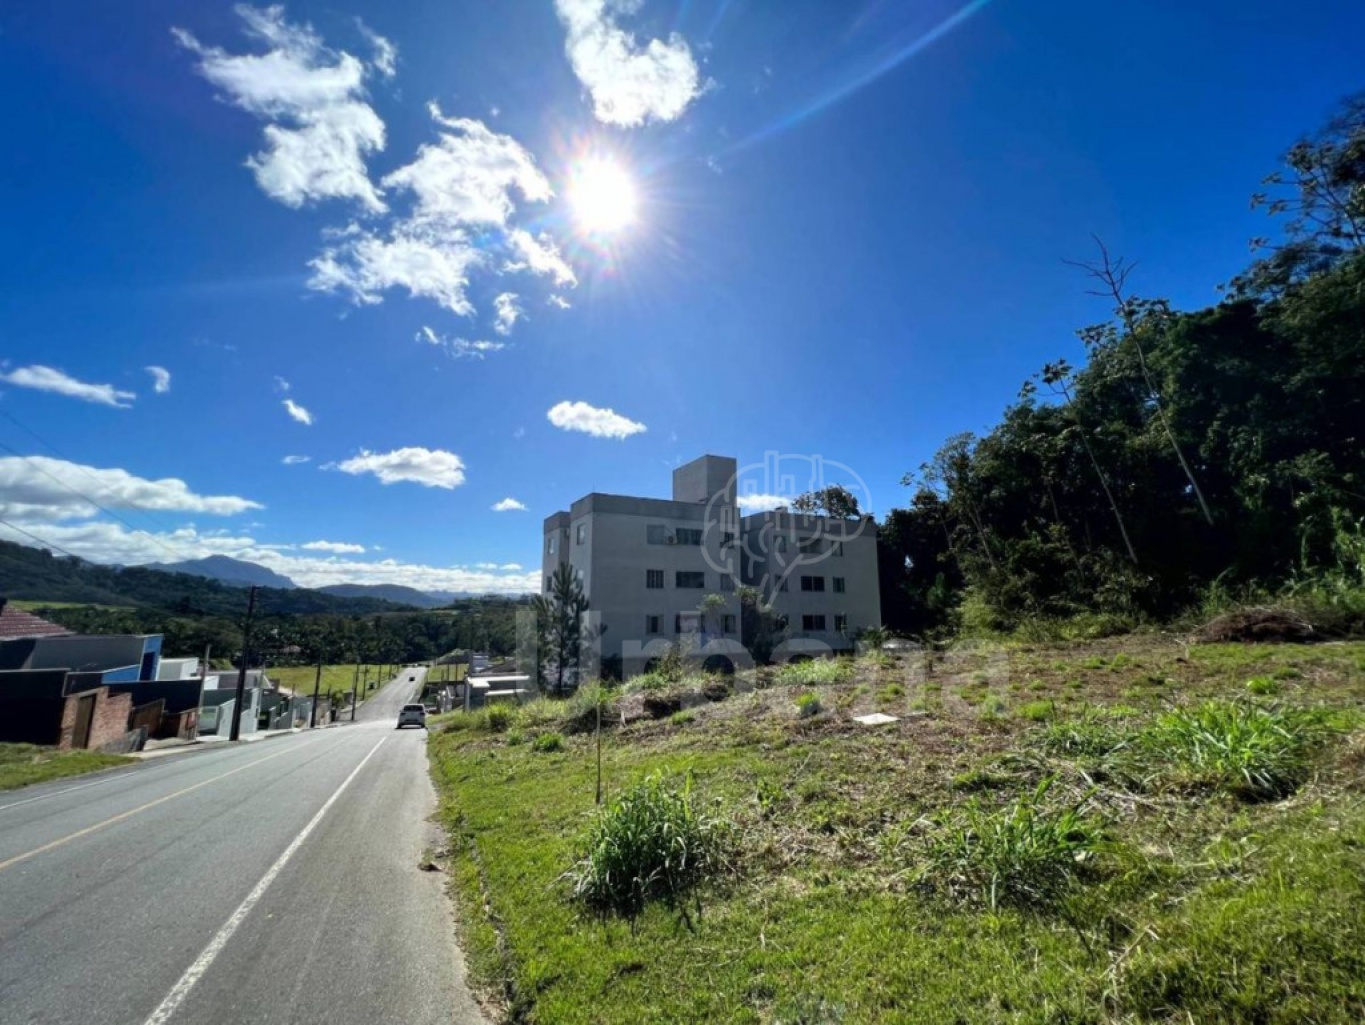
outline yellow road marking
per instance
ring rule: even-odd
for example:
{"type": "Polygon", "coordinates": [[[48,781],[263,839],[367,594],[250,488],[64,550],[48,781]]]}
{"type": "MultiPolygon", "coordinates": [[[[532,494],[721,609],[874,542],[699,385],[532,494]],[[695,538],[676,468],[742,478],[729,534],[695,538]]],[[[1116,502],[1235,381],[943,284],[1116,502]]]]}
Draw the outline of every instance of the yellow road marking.
{"type": "Polygon", "coordinates": [[[1,871],[70,842],[171,800],[287,753],[290,749],[286,749],[256,760],[217,776],[166,795],[87,827],[31,850],[0,862],[1,871]]]}

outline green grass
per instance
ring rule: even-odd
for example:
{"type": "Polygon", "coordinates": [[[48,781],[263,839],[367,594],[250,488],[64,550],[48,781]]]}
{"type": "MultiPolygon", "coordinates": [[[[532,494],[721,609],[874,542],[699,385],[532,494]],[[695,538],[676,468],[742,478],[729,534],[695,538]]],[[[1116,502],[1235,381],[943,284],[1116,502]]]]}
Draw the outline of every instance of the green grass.
{"type": "MultiPolygon", "coordinates": [[[[802,720],[787,687],[759,688],[695,706],[685,730],[640,712],[641,694],[615,696],[603,737],[603,772],[609,807],[649,778],[675,793],[691,777],[690,814],[727,823],[724,864],[684,898],[641,899],[625,917],[573,896],[604,814],[595,804],[595,745],[572,736],[553,707],[514,744],[477,716],[451,716],[432,734],[428,750],[452,844],[451,874],[472,981],[505,1008],[507,1020],[547,1023],[674,1021],[774,1022],[1151,1023],[1199,1022],[1345,1025],[1365,1020],[1365,737],[1365,645],[1280,646],[1258,659],[1246,648],[1208,654],[1152,634],[1130,640],[1017,648],[989,686],[982,656],[944,652],[923,683],[921,666],[854,665],[844,682],[818,685],[824,714],[802,720]],[[991,693],[1023,679],[1051,717],[982,717],[976,709],[991,693]],[[894,684],[889,712],[921,704],[926,712],[871,731],[850,722],[894,684]],[[1293,681],[1277,704],[1247,698],[1246,680],[1263,675],[1293,681]],[[532,750],[531,737],[549,729],[566,735],[563,751],[547,757],[532,750]],[[965,690],[979,696],[973,707],[937,698],[965,690]]],[[[639,872],[606,872],[628,895],[639,872]]]]}
{"type": "Polygon", "coordinates": [[[793,662],[779,667],[774,674],[774,679],[777,684],[806,686],[829,685],[843,683],[851,678],[856,667],[852,660],[844,658],[822,658],[793,662]]]}
{"type": "Polygon", "coordinates": [[[26,744],[0,743],[0,790],[9,790],[24,786],[83,774],[135,762],[133,758],[85,750],[60,751],[55,748],[26,744]]]}
{"type": "MultiPolygon", "coordinates": [[[[278,666],[267,669],[267,675],[281,687],[302,695],[311,696],[316,675],[316,666],[278,666]]],[[[320,689],[320,693],[324,695],[335,692],[345,692],[348,696],[356,679],[355,664],[324,665],[320,689]]],[[[372,682],[380,667],[372,666],[369,678],[372,682]]],[[[362,665],[361,672],[363,681],[365,669],[362,665]]]]}

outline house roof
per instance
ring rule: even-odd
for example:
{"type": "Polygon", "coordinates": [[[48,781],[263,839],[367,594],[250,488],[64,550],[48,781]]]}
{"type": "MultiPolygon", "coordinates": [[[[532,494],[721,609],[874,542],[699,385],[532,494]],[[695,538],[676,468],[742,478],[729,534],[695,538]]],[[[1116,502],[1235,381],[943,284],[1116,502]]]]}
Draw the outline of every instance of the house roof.
{"type": "Polygon", "coordinates": [[[70,635],[73,632],[0,600],[0,640],[70,635]]]}

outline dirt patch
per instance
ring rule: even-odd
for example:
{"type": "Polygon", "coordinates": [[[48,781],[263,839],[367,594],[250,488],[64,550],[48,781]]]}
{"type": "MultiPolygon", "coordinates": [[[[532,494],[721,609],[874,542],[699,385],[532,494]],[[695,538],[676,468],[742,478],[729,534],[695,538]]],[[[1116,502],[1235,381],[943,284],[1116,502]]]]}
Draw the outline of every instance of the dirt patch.
{"type": "Polygon", "coordinates": [[[1195,633],[1195,639],[1200,643],[1311,643],[1321,639],[1307,619],[1292,611],[1270,608],[1253,608],[1239,610],[1216,617],[1195,633]]]}

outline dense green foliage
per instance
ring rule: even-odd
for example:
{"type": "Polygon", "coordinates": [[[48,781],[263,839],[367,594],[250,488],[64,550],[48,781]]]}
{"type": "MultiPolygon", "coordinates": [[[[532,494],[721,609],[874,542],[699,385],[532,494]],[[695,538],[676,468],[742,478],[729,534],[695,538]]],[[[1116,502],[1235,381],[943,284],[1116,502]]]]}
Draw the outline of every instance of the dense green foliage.
{"type": "Polygon", "coordinates": [[[1088,358],[1079,370],[1060,360],[1044,367],[989,433],[954,437],[906,483],[915,489],[909,507],[892,511],[882,526],[884,615],[889,625],[915,634],[945,627],[1012,629],[1029,620],[1102,613],[1113,627],[1174,614],[1200,601],[1213,588],[1274,592],[1289,587],[1313,602],[1342,605],[1346,627],[1365,623],[1365,436],[1365,108],[1365,96],[1350,101],[1320,136],[1297,145],[1287,157],[1288,170],[1271,181],[1285,196],[1263,200],[1271,213],[1290,216],[1283,239],[1235,281],[1224,303],[1183,313],[1161,300],[1138,299],[1127,288],[1129,266],[1105,252],[1086,270],[1113,307],[1111,321],[1079,331],[1088,358]]]}

